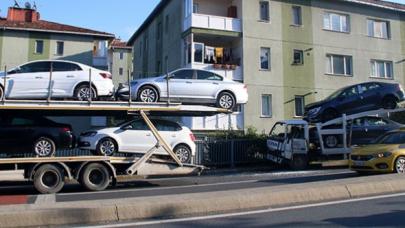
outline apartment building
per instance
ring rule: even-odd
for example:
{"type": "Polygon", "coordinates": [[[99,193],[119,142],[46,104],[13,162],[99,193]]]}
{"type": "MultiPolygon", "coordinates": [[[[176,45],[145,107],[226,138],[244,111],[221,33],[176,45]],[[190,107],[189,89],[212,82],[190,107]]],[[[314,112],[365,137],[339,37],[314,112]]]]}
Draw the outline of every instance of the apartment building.
{"type": "Polygon", "coordinates": [[[116,37],[112,34],[44,20],[40,19],[40,14],[36,8],[31,8],[9,7],[7,17],[3,18],[0,17],[0,64],[1,68],[7,67],[8,69],[30,61],[46,59],[58,59],[75,61],[102,69],[108,70],[108,43],[116,37]]]}
{"type": "Polygon", "coordinates": [[[117,87],[121,84],[128,83],[128,80],[132,80],[133,69],[132,66],[132,47],[127,45],[127,42],[121,41],[120,39],[116,39],[111,42],[109,49],[109,69],[113,76],[113,81],[115,86],[117,87]]]}
{"type": "Polygon", "coordinates": [[[300,118],[303,114],[303,109],[306,104],[323,99],[339,88],[353,84],[368,81],[383,81],[404,83],[405,67],[405,5],[376,0],[248,0],[186,0],[180,1],[162,0],[128,43],[134,46],[134,68],[142,70],[134,77],[145,77],[154,75],[158,72],[168,71],[181,67],[188,67],[211,70],[226,77],[243,82],[248,86],[249,103],[240,109],[240,113],[229,116],[185,119],[186,123],[194,129],[226,129],[230,128],[245,129],[250,126],[268,131],[274,122],[281,119],[300,118]]]}

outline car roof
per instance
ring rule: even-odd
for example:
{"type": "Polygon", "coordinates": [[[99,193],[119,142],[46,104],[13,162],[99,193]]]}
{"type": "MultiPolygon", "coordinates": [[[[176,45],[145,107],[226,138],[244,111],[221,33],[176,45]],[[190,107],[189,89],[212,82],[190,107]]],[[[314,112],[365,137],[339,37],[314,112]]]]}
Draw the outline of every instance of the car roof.
{"type": "Polygon", "coordinates": [[[20,66],[33,63],[44,62],[56,62],[67,63],[76,64],[84,67],[93,68],[93,67],[82,63],[66,60],[34,60],[36,61],[32,61],[21,64],[20,66]]]}
{"type": "Polygon", "coordinates": [[[308,125],[308,122],[304,120],[286,120],[284,121],[280,121],[276,123],[280,123],[288,125],[308,125]]]}

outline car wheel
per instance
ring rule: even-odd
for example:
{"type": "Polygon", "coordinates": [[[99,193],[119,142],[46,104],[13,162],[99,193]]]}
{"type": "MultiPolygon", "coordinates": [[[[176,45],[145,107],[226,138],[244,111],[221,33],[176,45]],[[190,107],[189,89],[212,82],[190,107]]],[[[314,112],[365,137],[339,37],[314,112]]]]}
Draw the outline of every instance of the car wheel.
{"type": "Polygon", "coordinates": [[[191,161],[192,154],[191,149],[184,145],[178,145],[174,150],[174,152],[175,154],[182,163],[190,163],[191,161]]]}
{"type": "Polygon", "coordinates": [[[327,111],[326,109],[322,115],[322,122],[327,122],[327,121],[335,119],[339,117],[339,115],[336,110],[331,109],[327,109],[327,111]]]}
{"type": "Polygon", "coordinates": [[[40,157],[49,157],[54,156],[54,155],[56,151],[56,147],[54,141],[49,138],[45,137],[42,137],[40,138],[34,142],[33,150],[36,155],[40,157]]]}
{"type": "Polygon", "coordinates": [[[298,171],[307,169],[309,164],[308,161],[308,157],[305,155],[293,155],[293,159],[290,161],[289,165],[292,170],[294,170],[298,171]]]}
{"type": "Polygon", "coordinates": [[[159,95],[156,89],[150,86],[146,86],[141,88],[138,94],[138,99],[140,102],[149,103],[153,103],[158,102],[159,98],[159,95]]]}
{"type": "Polygon", "coordinates": [[[62,171],[57,167],[53,165],[47,164],[48,165],[43,165],[36,170],[33,179],[35,189],[39,192],[43,194],[53,194],[59,192],[63,187],[65,183],[64,182],[64,175],[62,171]]]}
{"type": "Polygon", "coordinates": [[[405,174],[405,158],[404,156],[400,156],[400,158],[399,156],[395,162],[395,171],[396,173],[405,174]]]}
{"type": "Polygon", "coordinates": [[[85,167],[83,172],[81,173],[80,182],[84,188],[85,187],[87,190],[94,191],[100,191],[104,190],[109,186],[110,182],[110,175],[109,171],[106,166],[98,163],[94,163],[90,164],[85,167]]]}
{"type": "Polygon", "coordinates": [[[235,99],[233,95],[227,92],[224,92],[220,94],[217,99],[217,107],[230,110],[234,108],[236,104],[236,103],[235,99]]]}
{"type": "Polygon", "coordinates": [[[397,107],[397,102],[395,98],[393,97],[387,97],[383,99],[383,108],[386,109],[390,110],[392,109],[396,109],[397,107]]]}
{"type": "Polygon", "coordinates": [[[0,86],[0,100],[2,100],[4,95],[4,90],[2,86],[0,86]]]}
{"type": "Polygon", "coordinates": [[[103,138],[98,144],[96,150],[98,155],[107,156],[112,156],[116,153],[118,152],[118,146],[116,142],[113,139],[109,138],[103,138]]]}
{"type": "Polygon", "coordinates": [[[325,137],[324,142],[325,142],[325,146],[328,148],[336,148],[338,144],[338,140],[337,136],[333,135],[328,135],[330,136],[325,137]]]}
{"type": "MultiPolygon", "coordinates": [[[[76,87],[74,98],[80,101],[86,101],[90,100],[90,92],[89,85],[82,85],[77,88],[76,87]]],[[[91,96],[92,100],[97,100],[97,94],[96,90],[92,87],[91,88],[91,96]]]]}

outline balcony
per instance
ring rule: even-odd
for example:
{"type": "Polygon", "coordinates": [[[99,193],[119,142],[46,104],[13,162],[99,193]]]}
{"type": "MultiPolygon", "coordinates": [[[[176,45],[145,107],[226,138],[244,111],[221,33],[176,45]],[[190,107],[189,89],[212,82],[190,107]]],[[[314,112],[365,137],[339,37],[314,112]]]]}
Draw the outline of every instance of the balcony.
{"type": "Polygon", "coordinates": [[[208,29],[219,30],[223,31],[238,32],[238,33],[242,32],[241,20],[237,18],[224,17],[220,16],[209,15],[199,14],[193,13],[193,14],[185,19],[184,24],[184,31],[188,30],[190,28],[199,28],[208,29]]]}

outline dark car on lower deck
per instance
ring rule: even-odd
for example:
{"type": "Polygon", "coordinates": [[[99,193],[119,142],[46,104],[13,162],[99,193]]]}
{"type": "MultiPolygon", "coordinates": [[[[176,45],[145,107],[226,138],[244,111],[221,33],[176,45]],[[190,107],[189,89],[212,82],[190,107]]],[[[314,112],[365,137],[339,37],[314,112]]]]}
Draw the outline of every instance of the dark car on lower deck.
{"type": "Polygon", "coordinates": [[[66,149],[74,147],[75,139],[70,125],[57,123],[48,119],[43,117],[28,116],[0,116],[0,154],[4,154],[11,155],[19,153],[34,153],[36,156],[43,157],[53,156],[57,149],[66,149]]]}
{"type": "Polygon", "coordinates": [[[398,83],[369,82],[350,86],[338,90],[322,101],[307,105],[305,108],[305,119],[311,122],[325,122],[332,119],[340,117],[343,113],[347,115],[369,111],[373,110],[377,110],[382,108],[387,109],[395,109],[399,103],[405,100],[405,93],[403,87],[398,83]]]}

